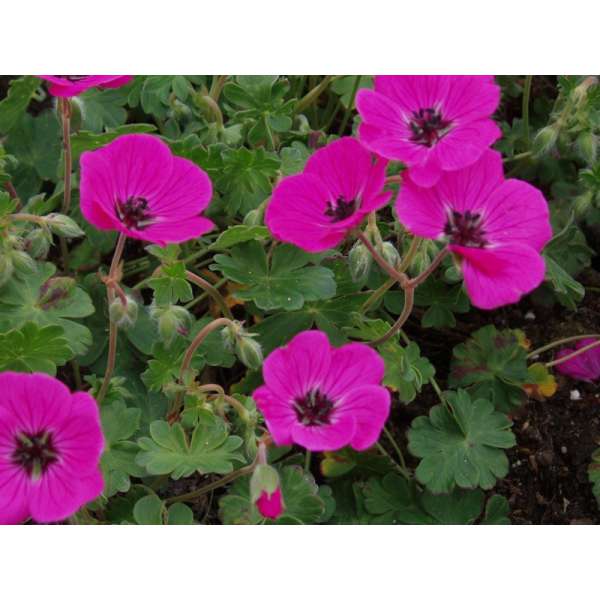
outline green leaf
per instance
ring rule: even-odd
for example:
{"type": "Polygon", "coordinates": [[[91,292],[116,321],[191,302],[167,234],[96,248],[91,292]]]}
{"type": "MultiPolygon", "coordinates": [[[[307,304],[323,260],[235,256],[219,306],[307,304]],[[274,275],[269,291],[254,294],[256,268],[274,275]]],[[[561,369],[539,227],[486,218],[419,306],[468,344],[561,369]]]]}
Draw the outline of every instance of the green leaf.
{"type": "Polygon", "coordinates": [[[193,512],[188,506],[182,503],[174,503],[169,507],[167,517],[167,525],[193,525],[193,512]]]}
{"type": "Polygon", "coordinates": [[[555,293],[560,303],[568,309],[575,310],[578,303],[583,300],[585,293],[585,289],[583,285],[578,282],[553,259],[549,256],[545,256],[546,268],[546,279],[555,293]]]}
{"type": "Polygon", "coordinates": [[[219,270],[228,278],[246,287],[235,292],[236,297],[242,300],[253,300],[260,309],[267,310],[282,308],[289,311],[301,309],[306,301],[325,299],[333,297],[336,291],[334,275],[331,270],[320,266],[306,266],[311,256],[292,245],[279,245],[274,249],[270,266],[268,262],[265,250],[259,242],[252,241],[234,247],[231,251],[231,256],[220,254],[215,256],[216,264],[210,266],[211,270],[219,270]]]}
{"type": "Polygon", "coordinates": [[[163,519],[164,503],[156,494],[151,494],[138,500],[135,505],[133,511],[133,515],[137,524],[142,525],[163,525],[163,519]]]}
{"type": "Polygon", "coordinates": [[[74,160],[78,159],[83,152],[99,148],[109,143],[118,137],[125,134],[140,133],[149,133],[155,131],[156,127],[151,124],[129,124],[117,127],[109,131],[102,133],[82,130],[72,135],[71,140],[72,155],[74,160]]]}
{"type": "Polygon", "coordinates": [[[77,355],[83,354],[92,342],[92,336],[88,328],[72,320],[88,316],[94,312],[94,307],[88,294],[68,278],[52,278],[57,267],[50,263],[38,263],[37,272],[21,275],[20,279],[13,277],[0,291],[0,327],[7,329],[20,326],[29,321],[33,321],[39,325],[57,325],[61,327],[72,351],[77,355]]]}
{"type": "MultiPolygon", "coordinates": [[[[308,524],[317,523],[325,513],[325,501],[318,495],[319,489],[310,473],[305,473],[298,465],[284,466],[280,471],[281,488],[284,505],[284,513],[275,521],[268,520],[268,522],[278,524],[308,524]]],[[[264,519],[250,499],[249,476],[236,480],[229,490],[228,494],[222,497],[219,502],[221,520],[225,524],[256,524],[262,522],[264,519]]]]}
{"type": "Polygon", "coordinates": [[[510,524],[509,512],[510,512],[509,504],[505,497],[498,495],[493,495],[488,501],[486,507],[484,519],[482,520],[482,524],[489,525],[505,525],[510,524]]]}
{"type": "Polygon", "coordinates": [[[417,479],[433,493],[450,493],[457,485],[462,488],[473,488],[478,486],[484,489],[490,489],[496,484],[496,479],[504,477],[508,471],[508,460],[503,450],[512,447],[515,443],[515,438],[510,429],[511,423],[505,415],[494,411],[493,403],[482,398],[472,399],[466,391],[447,392],[447,407],[443,405],[433,407],[428,416],[417,417],[413,422],[408,433],[409,449],[412,454],[422,459],[416,471],[417,479]]]}
{"type": "Polygon", "coordinates": [[[205,419],[195,427],[190,441],[181,425],[177,423],[171,426],[166,421],[155,421],[150,426],[151,438],[143,437],[138,442],[142,450],[137,457],[137,463],[147,469],[150,474],[157,475],[170,474],[173,479],[191,476],[195,472],[202,474],[214,473],[225,474],[233,470],[235,462],[244,462],[242,455],[236,451],[244,441],[236,436],[230,436],[222,419],[212,417],[205,419]]]}
{"type": "Polygon", "coordinates": [[[127,492],[131,487],[130,476],[143,477],[147,472],[135,462],[139,448],[137,444],[128,440],[139,430],[141,414],[140,408],[128,408],[123,401],[119,400],[102,407],[101,412],[102,429],[105,437],[105,448],[101,461],[101,465],[105,482],[104,495],[109,498],[118,492],[127,492]]]}
{"type": "Polygon", "coordinates": [[[211,250],[223,250],[242,243],[253,240],[263,240],[269,238],[269,229],[265,226],[257,225],[253,226],[241,225],[234,225],[222,232],[214,243],[210,247],[211,250]]]}
{"type": "Polygon", "coordinates": [[[490,398],[497,409],[508,412],[521,404],[524,397],[522,386],[530,381],[530,377],[527,367],[527,352],[521,343],[522,333],[517,330],[498,331],[493,325],[488,325],[473,333],[470,339],[454,348],[448,384],[454,388],[469,388],[475,396],[490,398]]]}
{"type": "Polygon", "coordinates": [[[13,330],[0,334],[0,371],[10,370],[15,371],[41,372],[56,375],[56,365],[63,365],[74,356],[64,335],[62,327],[54,325],[40,327],[32,322],[27,322],[18,330],[13,330]]]}
{"type": "Polygon", "coordinates": [[[290,146],[281,149],[280,153],[281,159],[281,170],[283,175],[286,176],[298,173],[302,171],[310,155],[310,150],[302,143],[298,141],[293,141],[290,146]]]}
{"type": "Polygon", "coordinates": [[[194,297],[190,283],[186,280],[185,267],[184,262],[174,262],[170,264],[163,264],[158,275],[151,278],[148,284],[155,292],[155,300],[158,305],[162,305],[175,304],[179,302],[188,302],[194,297]]]}
{"type": "MultiPolygon", "coordinates": [[[[349,75],[347,76],[339,77],[331,85],[332,90],[341,97],[340,99],[344,107],[348,108],[351,100],[352,92],[356,84],[356,75],[349,75]]],[[[373,80],[372,76],[360,76],[359,84],[357,90],[362,89],[369,89],[373,87],[373,80]]]]}
{"type": "Polygon", "coordinates": [[[127,102],[127,98],[129,93],[129,86],[113,89],[91,88],[78,97],[83,104],[83,127],[94,132],[101,132],[105,128],[117,128],[125,123],[127,116],[127,112],[124,106],[127,102]]]}
{"type": "Polygon", "coordinates": [[[592,461],[588,469],[588,477],[590,482],[593,486],[593,493],[599,505],[600,505],[600,447],[592,455],[592,461]]]}
{"type": "Polygon", "coordinates": [[[0,103],[0,133],[5,134],[9,132],[19,121],[20,117],[24,114],[34,93],[40,87],[40,79],[31,75],[11,80],[7,95],[0,103]]]}

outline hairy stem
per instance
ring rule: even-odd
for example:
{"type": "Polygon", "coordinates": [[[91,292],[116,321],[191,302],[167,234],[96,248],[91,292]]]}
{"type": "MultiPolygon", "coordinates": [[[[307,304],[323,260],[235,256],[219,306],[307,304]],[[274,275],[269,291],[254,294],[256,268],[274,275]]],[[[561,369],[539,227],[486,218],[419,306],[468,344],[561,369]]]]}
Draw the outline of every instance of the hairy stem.
{"type": "Polygon", "coordinates": [[[533,76],[528,74],[525,78],[523,89],[522,104],[522,122],[525,135],[525,141],[527,150],[530,148],[530,139],[529,116],[529,104],[532,81],[533,76]]]}
{"type": "Polygon", "coordinates": [[[334,77],[329,75],[323,78],[319,84],[311,89],[304,97],[300,99],[296,105],[294,112],[297,114],[303,111],[317,100],[318,98],[330,84],[334,77]]]}
{"type": "Polygon", "coordinates": [[[399,282],[403,288],[408,282],[408,278],[405,274],[398,271],[393,267],[380,255],[367,237],[362,231],[358,230],[357,232],[357,236],[369,251],[378,265],[391,277],[395,280],[399,282]]]}
{"type": "Polygon", "coordinates": [[[414,286],[408,285],[404,290],[404,307],[399,317],[389,330],[381,337],[367,343],[371,346],[377,346],[389,340],[401,329],[408,319],[411,314],[414,307],[414,286]]]}
{"type": "Polygon", "coordinates": [[[389,430],[384,426],[383,430],[390,443],[394,449],[400,461],[401,466],[406,472],[410,472],[406,464],[405,458],[403,453],[398,444],[389,430]]]}
{"type": "Polygon", "coordinates": [[[397,463],[393,458],[381,444],[377,441],[376,446],[380,452],[390,460],[398,471],[405,479],[410,480],[412,476],[410,472],[397,463]]]}
{"type": "Polygon", "coordinates": [[[219,306],[223,315],[232,321],[234,318],[229,307],[220,292],[210,283],[201,277],[186,269],[186,278],[205,291],[219,306]]]}
{"type": "MultiPolygon", "coordinates": [[[[59,98],[59,105],[61,114],[62,126],[62,140],[64,156],[64,188],[62,208],[62,213],[68,215],[70,211],[71,201],[71,182],[72,162],[71,139],[71,133],[70,128],[72,107],[70,98],[59,98]]],[[[59,242],[63,268],[67,270],[68,260],[68,246],[65,238],[61,236],[59,242]]]]}
{"type": "MultiPolygon", "coordinates": [[[[98,405],[102,402],[108,389],[115,365],[118,333],[118,326],[112,321],[110,321],[109,328],[109,339],[107,364],[102,384],[97,397],[98,405]]],[[[120,233],[116,245],[111,264],[108,278],[107,289],[107,295],[109,308],[116,295],[115,287],[111,282],[117,280],[117,274],[124,248],[126,237],[124,233],[120,233]]]]}
{"type": "Polygon", "coordinates": [[[412,287],[416,287],[425,281],[437,268],[450,252],[448,248],[444,247],[436,256],[431,263],[428,268],[421,273],[416,277],[410,280],[409,282],[412,287]]]}
{"type": "Polygon", "coordinates": [[[558,365],[568,361],[596,347],[600,346],[600,340],[598,340],[569,354],[562,357],[549,362],[545,363],[545,367],[550,368],[558,365]]]}
{"type": "Polygon", "coordinates": [[[527,355],[527,358],[530,359],[546,351],[561,345],[575,341],[577,341],[588,338],[600,339],[600,334],[583,334],[581,335],[577,335],[564,338],[551,342],[534,350],[527,355]]]}

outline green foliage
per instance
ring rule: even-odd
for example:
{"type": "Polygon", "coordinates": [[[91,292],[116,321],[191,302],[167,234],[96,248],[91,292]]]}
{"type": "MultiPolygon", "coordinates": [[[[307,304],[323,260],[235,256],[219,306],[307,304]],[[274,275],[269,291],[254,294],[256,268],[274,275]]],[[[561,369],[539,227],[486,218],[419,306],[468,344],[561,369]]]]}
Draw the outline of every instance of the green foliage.
{"type": "Polygon", "coordinates": [[[52,263],[39,263],[35,271],[28,274],[22,274],[20,278],[13,277],[0,291],[0,328],[8,329],[20,327],[28,322],[34,322],[40,326],[57,325],[63,330],[69,346],[74,354],[83,354],[92,342],[92,336],[88,328],[73,320],[85,317],[93,313],[94,308],[89,295],[72,280],[67,278],[53,278],[56,268],[52,263]]]}
{"type": "Polygon", "coordinates": [[[326,299],[333,297],[336,291],[334,276],[331,270],[321,266],[306,266],[311,256],[292,245],[280,245],[275,248],[270,261],[262,245],[255,240],[233,247],[230,256],[221,254],[215,256],[216,265],[211,265],[212,269],[221,271],[227,278],[244,285],[243,289],[237,290],[234,295],[242,300],[252,300],[262,310],[273,310],[281,307],[287,310],[301,309],[306,301],[326,299]]]}
{"type": "Polygon", "coordinates": [[[212,473],[225,474],[233,471],[235,462],[244,462],[243,456],[236,450],[242,445],[243,441],[240,437],[229,434],[223,421],[216,417],[206,417],[194,429],[190,438],[179,423],[170,426],[166,421],[155,421],[150,426],[150,437],[141,437],[138,442],[142,450],[137,457],[137,462],[140,466],[145,467],[150,474],[157,475],[170,474],[173,479],[188,477],[195,472],[202,474],[212,473]]]}
{"type": "Polygon", "coordinates": [[[39,326],[32,322],[25,322],[20,329],[10,330],[6,333],[0,333],[0,371],[7,370],[33,372],[44,372],[52,375],[56,375],[56,367],[65,364],[68,359],[72,358],[73,354],[64,335],[62,327],[54,325],[39,326]]]}
{"type": "Polygon", "coordinates": [[[27,76],[12,80],[6,98],[0,102],[0,133],[5,134],[9,132],[17,124],[24,113],[33,95],[40,85],[40,80],[33,76],[27,76]]]}
{"type": "Polygon", "coordinates": [[[600,449],[597,449],[592,455],[592,461],[588,469],[588,475],[590,483],[593,485],[593,493],[599,505],[600,505],[600,449]]]}
{"type": "Polygon", "coordinates": [[[530,382],[530,375],[527,368],[527,352],[521,343],[523,338],[522,333],[516,330],[499,331],[492,325],[488,325],[473,333],[470,339],[454,348],[450,374],[448,382],[452,388],[468,388],[475,397],[490,398],[498,410],[508,412],[521,404],[524,397],[522,386],[530,382]]]}
{"type": "Polygon", "coordinates": [[[101,461],[105,485],[103,496],[110,497],[119,492],[128,492],[131,486],[130,477],[143,477],[147,472],[137,464],[135,459],[139,450],[138,444],[130,440],[139,429],[141,416],[140,408],[127,407],[124,401],[118,400],[102,406],[101,412],[102,428],[105,439],[105,449],[101,461]]]}
{"type": "MultiPolygon", "coordinates": [[[[319,522],[325,514],[325,502],[319,494],[319,489],[310,473],[305,473],[299,466],[285,466],[280,471],[281,488],[284,505],[284,513],[273,523],[278,524],[311,524],[319,522]]],[[[249,478],[245,476],[234,483],[228,493],[220,499],[219,505],[221,518],[224,524],[256,524],[265,520],[250,499],[249,478]]]]}
{"type": "Polygon", "coordinates": [[[149,282],[149,286],[154,290],[154,294],[155,302],[159,305],[173,304],[180,302],[187,302],[192,299],[193,295],[191,286],[186,278],[184,262],[176,262],[163,265],[160,269],[160,273],[152,278],[149,282]]]}
{"type": "Polygon", "coordinates": [[[446,393],[446,404],[433,407],[428,417],[422,416],[414,420],[408,433],[409,450],[421,460],[416,471],[417,479],[435,494],[451,492],[455,487],[492,489],[497,479],[504,477],[508,471],[508,461],[503,449],[512,447],[515,443],[515,437],[510,431],[511,423],[504,414],[495,411],[492,402],[478,396],[474,401],[465,390],[446,393]]]}
{"type": "Polygon", "coordinates": [[[462,490],[456,489],[446,495],[435,495],[426,490],[420,493],[414,484],[394,473],[389,473],[382,478],[371,478],[363,489],[365,510],[372,516],[372,522],[378,524],[451,524],[464,525],[473,524],[477,521],[483,524],[510,524],[508,517],[508,503],[504,497],[497,495],[492,496],[485,506],[485,512],[483,516],[485,495],[481,490],[462,490]]]}

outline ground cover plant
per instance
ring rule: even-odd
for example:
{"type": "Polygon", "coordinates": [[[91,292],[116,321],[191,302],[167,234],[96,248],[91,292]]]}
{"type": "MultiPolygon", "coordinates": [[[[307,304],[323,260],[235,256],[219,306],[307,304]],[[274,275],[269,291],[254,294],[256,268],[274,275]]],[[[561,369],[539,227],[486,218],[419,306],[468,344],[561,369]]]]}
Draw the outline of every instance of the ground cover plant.
{"type": "Polygon", "coordinates": [[[446,524],[597,523],[600,518],[600,233],[600,86],[595,76],[60,76],[0,77],[0,523],[155,524],[446,524]]]}

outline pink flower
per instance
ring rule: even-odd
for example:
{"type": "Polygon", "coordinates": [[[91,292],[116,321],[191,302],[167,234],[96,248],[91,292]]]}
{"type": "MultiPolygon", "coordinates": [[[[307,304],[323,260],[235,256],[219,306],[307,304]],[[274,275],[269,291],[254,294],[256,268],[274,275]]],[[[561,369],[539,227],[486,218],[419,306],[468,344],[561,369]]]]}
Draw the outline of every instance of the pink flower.
{"type": "Polygon", "coordinates": [[[211,181],[206,173],[189,160],[173,156],[168,146],[156,137],[143,134],[131,134],[122,136],[100,149],[83,153],[80,160],[81,165],[80,206],[84,217],[98,229],[120,231],[133,238],[149,241],[162,245],[187,241],[200,236],[210,230],[215,224],[199,215],[209,204],[212,194],[211,181]]]}
{"type": "Polygon", "coordinates": [[[73,514],[82,506],[99,496],[103,488],[103,480],[99,465],[104,443],[97,404],[90,395],[82,392],[71,393],[65,385],[48,375],[5,372],[0,375],[0,494],[0,524],[18,524],[31,517],[38,522],[45,523],[63,520],[73,514]]]}
{"type": "Polygon", "coordinates": [[[376,210],[388,202],[392,192],[383,192],[387,161],[374,157],[354,138],[344,137],[315,152],[309,159],[303,173],[284,178],[276,187],[267,208],[265,221],[274,237],[282,241],[291,243],[309,252],[317,252],[332,248],[339,244],[350,230],[357,226],[369,212],[376,210]]]}
{"type": "Polygon", "coordinates": [[[117,88],[127,84],[133,79],[133,76],[105,75],[40,75],[39,77],[51,83],[49,90],[50,94],[57,97],[72,97],[80,94],[93,87],[112,88],[117,88]]]}
{"type": "Polygon", "coordinates": [[[426,187],[434,185],[443,172],[456,170],[473,164],[491,144],[501,136],[501,130],[490,118],[498,106],[501,89],[495,84],[492,76],[376,76],[374,90],[360,90],[357,96],[357,107],[363,121],[359,128],[360,141],[369,149],[387,158],[402,161],[410,168],[410,177],[419,185],[426,187]]]}
{"type": "Polygon", "coordinates": [[[527,183],[514,179],[504,180],[500,153],[488,149],[478,162],[462,170],[444,173],[434,187],[420,188],[407,176],[401,188],[396,208],[399,219],[415,236],[449,241],[449,248],[457,257],[462,269],[466,289],[474,305],[480,308],[489,309],[516,302],[524,295],[539,286],[545,275],[545,264],[540,252],[552,235],[547,204],[541,192],[527,183]]]}
{"type": "Polygon", "coordinates": [[[306,331],[295,336],[289,344],[272,352],[263,364],[264,385],[255,390],[253,397],[264,416],[268,428],[276,444],[283,445],[295,443],[313,451],[337,450],[349,444],[356,450],[364,450],[376,443],[390,410],[390,394],[381,384],[384,373],[384,362],[378,353],[363,343],[350,343],[338,348],[331,347],[326,335],[319,331],[306,331]]]}
{"type": "Polygon", "coordinates": [[[283,505],[281,489],[279,487],[271,494],[265,491],[264,490],[256,503],[258,509],[262,516],[273,520],[278,518],[283,512],[283,505]]]}
{"type": "MultiPolygon", "coordinates": [[[[556,365],[556,369],[562,374],[572,378],[590,382],[600,378],[600,346],[597,346],[563,363],[556,365]]],[[[597,339],[591,338],[587,338],[577,342],[574,348],[567,348],[560,350],[557,354],[556,358],[561,358],[598,341],[597,339]]]]}

